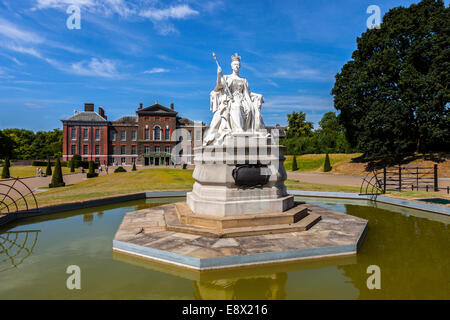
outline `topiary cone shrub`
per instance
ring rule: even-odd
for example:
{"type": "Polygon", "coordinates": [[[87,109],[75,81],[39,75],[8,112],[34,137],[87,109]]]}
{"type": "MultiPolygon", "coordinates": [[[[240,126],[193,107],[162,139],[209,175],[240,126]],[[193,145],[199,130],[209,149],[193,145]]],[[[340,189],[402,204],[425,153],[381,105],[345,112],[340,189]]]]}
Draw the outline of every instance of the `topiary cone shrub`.
{"type": "Polygon", "coordinates": [[[135,163],[133,163],[132,170],[132,171],[136,171],[137,170],[136,167],[135,163]]]}
{"type": "Polygon", "coordinates": [[[182,169],[187,169],[187,164],[185,163],[182,164],[182,169]]]}
{"type": "Polygon", "coordinates": [[[49,183],[49,188],[64,187],[65,185],[63,178],[62,172],[60,159],[58,158],[56,162],[56,164],[52,178],[50,185],[49,183]]]}
{"type": "Polygon", "coordinates": [[[114,173],[127,172],[126,169],[125,169],[121,166],[117,168],[114,170],[114,173]]]}
{"type": "Polygon", "coordinates": [[[4,179],[9,179],[10,177],[10,169],[9,171],[10,163],[9,158],[6,158],[3,166],[2,171],[1,178],[4,179]]]}
{"type": "Polygon", "coordinates": [[[93,161],[89,161],[89,170],[87,174],[87,178],[91,178],[99,176],[98,175],[98,173],[96,173],[94,167],[94,163],[93,161]]]}
{"type": "Polygon", "coordinates": [[[327,172],[331,171],[331,166],[329,156],[329,155],[327,152],[325,159],[323,168],[323,172],[327,172]]]}
{"type": "Polygon", "coordinates": [[[70,171],[71,173],[75,172],[75,162],[76,161],[72,160],[70,162],[70,171]]]}
{"type": "Polygon", "coordinates": [[[49,158],[48,161],[46,171],[46,176],[51,176],[52,174],[51,163],[49,158]]]}
{"type": "Polygon", "coordinates": [[[297,161],[296,156],[297,155],[294,155],[292,165],[292,171],[297,171],[298,169],[297,161]]]}

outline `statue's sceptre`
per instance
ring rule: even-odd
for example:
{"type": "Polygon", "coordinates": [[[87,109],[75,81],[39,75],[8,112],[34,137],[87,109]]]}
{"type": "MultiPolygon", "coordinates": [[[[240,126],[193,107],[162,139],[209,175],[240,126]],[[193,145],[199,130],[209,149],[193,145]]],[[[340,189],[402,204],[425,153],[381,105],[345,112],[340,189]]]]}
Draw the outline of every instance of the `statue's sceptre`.
{"type": "MultiPolygon", "coordinates": [[[[221,79],[224,84],[226,93],[233,102],[234,102],[234,100],[233,95],[232,95],[230,90],[225,79],[223,78],[223,74],[221,74],[221,79]]],[[[220,68],[221,68],[219,64],[216,56],[214,52],[213,51],[213,56],[216,63],[219,69],[220,68]]]]}

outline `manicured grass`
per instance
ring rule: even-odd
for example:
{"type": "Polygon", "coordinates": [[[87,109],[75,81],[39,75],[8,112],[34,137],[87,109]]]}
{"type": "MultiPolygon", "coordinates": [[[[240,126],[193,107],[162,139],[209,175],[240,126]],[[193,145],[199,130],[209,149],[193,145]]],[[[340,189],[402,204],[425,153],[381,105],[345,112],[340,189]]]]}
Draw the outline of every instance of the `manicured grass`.
{"type": "MultiPolygon", "coordinates": [[[[297,156],[297,164],[299,169],[298,171],[306,172],[307,171],[323,171],[323,166],[325,158],[325,154],[308,154],[306,155],[297,156]]],[[[350,162],[352,158],[356,158],[362,154],[329,154],[331,166],[344,162],[350,162]]],[[[291,171],[292,169],[292,165],[293,155],[286,155],[286,160],[284,164],[286,170],[291,171]]]]}
{"type": "MultiPolygon", "coordinates": [[[[192,170],[169,169],[165,168],[158,169],[142,169],[134,172],[118,173],[112,173],[80,182],[76,184],[63,187],[50,189],[47,191],[35,194],[40,207],[50,205],[75,202],[148,191],[179,190],[191,190],[194,182],[192,175],[192,170]]],[[[339,192],[352,192],[359,193],[360,188],[356,186],[339,186],[308,183],[291,180],[286,180],[287,189],[308,190],[339,192]]],[[[403,191],[405,192],[388,192],[388,195],[408,199],[420,198],[441,197],[448,198],[443,193],[435,194],[431,192],[403,191]]]]}
{"type": "Polygon", "coordinates": [[[37,199],[40,206],[74,202],[107,197],[148,191],[169,190],[191,190],[194,180],[192,177],[192,170],[166,169],[144,169],[138,171],[122,173],[112,173],[95,178],[89,179],[76,184],[54,189],[37,194],[37,199]]]}
{"type": "Polygon", "coordinates": [[[359,193],[360,189],[360,187],[352,186],[344,186],[328,185],[308,183],[304,182],[300,182],[292,180],[287,180],[286,179],[285,184],[288,189],[305,190],[318,191],[341,192],[352,192],[359,193]]]}
{"type": "MultiPolygon", "coordinates": [[[[11,166],[10,169],[10,175],[13,177],[20,177],[20,178],[24,177],[28,177],[37,176],[36,172],[38,167],[36,166],[11,166]]],[[[62,170],[63,174],[69,174],[70,172],[70,168],[66,167],[62,167],[62,170]]],[[[46,170],[46,167],[42,167],[41,168],[43,171],[44,174],[46,170]]],[[[53,171],[55,167],[52,167],[52,171],[53,171]]]]}

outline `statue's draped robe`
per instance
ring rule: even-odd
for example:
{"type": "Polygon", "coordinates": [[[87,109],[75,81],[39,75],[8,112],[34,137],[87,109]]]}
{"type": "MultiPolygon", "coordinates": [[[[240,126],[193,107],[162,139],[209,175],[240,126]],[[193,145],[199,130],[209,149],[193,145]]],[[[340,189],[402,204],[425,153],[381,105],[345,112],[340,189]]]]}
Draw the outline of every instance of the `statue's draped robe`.
{"type": "Polygon", "coordinates": [[[225,136],[231,133],[247,132],[256,133],[265,129],[260,111],[262,103],[264,102],[262,95],[250,92],[247,80],[244,78],[240,78],[230,75],[226,75],[221,78],[220,84],[210,93],[210,107],[214,114],[213,118],[205,138],[205,145],[211,144],[215,142],[220,144],[223,140],[225,136]],[[225,88],[225,80],[227,84],[233,98],[228,95],[225,88]]]}

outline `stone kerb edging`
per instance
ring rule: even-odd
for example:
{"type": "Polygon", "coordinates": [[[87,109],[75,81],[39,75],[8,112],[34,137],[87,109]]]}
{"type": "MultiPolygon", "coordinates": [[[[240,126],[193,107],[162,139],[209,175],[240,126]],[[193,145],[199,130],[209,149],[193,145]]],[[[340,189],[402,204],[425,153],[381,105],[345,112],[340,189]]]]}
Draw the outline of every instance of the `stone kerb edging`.
{"type": "MultiPolygon", "coordinates": [[[[450,215],[450,207],[443,206],[410,200],[389,197],[377,195],[376,202],[380,202],[403,207],[436,213],[447,215],[450,215]]],[[[313,197],[336,198],[345,199],[371,200],[369,196],[365,195],[361,195],[357,193],[341,192],[310,191],[298,190],[287,190],[290,194],[298,196],[313,197]]]]}
{"type": "MultiPolygon", "coordinates": [[[[82,209],[98,206],[118,203],[121,202],[151,198],[181,197],[186,196],[187,191],[159,191],[157,192],[145,192],[126,195],[109,197],[100,199],[83,201],[79,202],[42,207],[38,212],[18,212],[13,214],[9,214],[0,218],[0,227],[17,219],[56,213],[73,210],[82,209]]],[[[450,216],[450,208],[448,207],[408,200],[381,196],[377,196],[376,201],[378,202],[430,212],[442,214],[450,216]]],[[[365,195],[359,195],[358,193],[340,192],[308,191],[302,190],[288,190],[289,194],[297,196],[330,198],[367,200],[371,199],[365,195]]]]}

